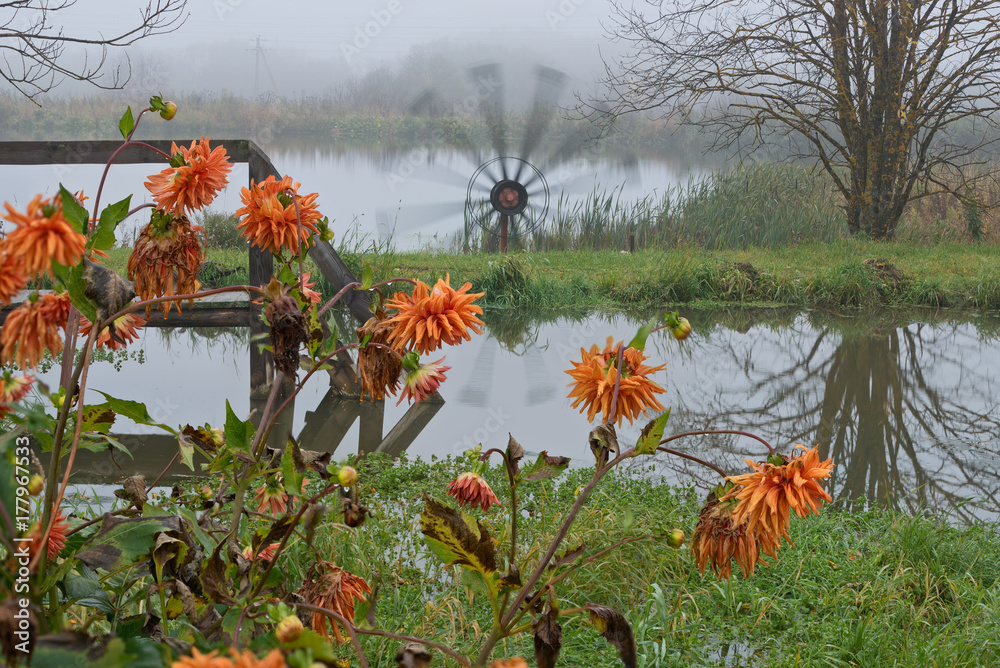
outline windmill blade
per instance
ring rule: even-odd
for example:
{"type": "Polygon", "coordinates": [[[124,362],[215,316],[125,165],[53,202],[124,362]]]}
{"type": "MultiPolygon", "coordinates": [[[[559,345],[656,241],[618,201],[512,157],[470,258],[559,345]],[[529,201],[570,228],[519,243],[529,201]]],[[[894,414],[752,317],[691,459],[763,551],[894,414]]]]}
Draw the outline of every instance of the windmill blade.
{"type": "Polygon", "coordinates": [[[472,372],[469,379],[463,386],[458,401],[461,403],[478,407],[486,407],[488,402],[494,380],[495,368],[495,363],[499,347],[495,342],[484,338],[472,367],[472,372]]]}
{"type": "Polygon", "coordinates": [[[548,369],[544,358],[535,344],[531,344],[523,357],[523,362],[529,389],[526,395],[527,404],[532,406],[540,404],[552,398],[557,390],[551,380],[552,376],[548,369]]]}
{"type": "MultiPolygon", "coordinates": [[[[425,89],[415,97],[407,107],[408,114],[414,116],[437,118],[447,115],[455,110],[450,110],[444,102],[444,98],[436,88],[431,87],[425,89]]],[[[450,143],[460,150],[466,152],[474,163],[478,164],[481,160],[476,144],[470,134],[459,124],[455,124],[449,133],[458,139],[450,143]]]]}
{"type": "MultiPolygon", "coordinates": [[[[564,89],[567,79],[567,75],[555,69],[539,65],[535,70],[536,85],[534,99],[523,139],[519,156],[522,160],[527,161],[537,146],[549,123],[553,114],[558,97],[564,89]]],[[[520,162],[512,180],[519,181],[525,162],[520,162]]]]}
{"type": "Polygon", "coordinates": [[[393,234],[399,232],[408,234],[429,226],[437,224],[443,228],[457,226],[457,220],[449,220],[462,215],[465,205],[464,201],[454,201],[401,206],[396,213],[395,224],[390,226],[388,213],[384,211],[376,212],[376,225],[384,225],[386,229],[391,228],[393,234]]]}
{"type": "MultiPolygon", "coordinates": [[[[504,112],[504,87],[500,63],[493,62],[474,67],[469,70],[470,76],[476,85],[477,91],[481,91],[481,108],[486,121],[493,149],[501,156],[507,156],[507,133],[506,120],[504,112]]],[[[502,178],[508,178],[505,164],[501,160],[502,178]]]]}

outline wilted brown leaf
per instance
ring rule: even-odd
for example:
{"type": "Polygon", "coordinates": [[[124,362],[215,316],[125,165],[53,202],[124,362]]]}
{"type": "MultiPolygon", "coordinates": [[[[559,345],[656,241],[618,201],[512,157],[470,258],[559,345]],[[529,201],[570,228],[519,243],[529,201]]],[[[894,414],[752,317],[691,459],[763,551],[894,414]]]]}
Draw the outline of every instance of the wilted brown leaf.
{"type": "Polygon", "coordinates": [[[554,668],[558,659],[562,644],[562,628],[558,621],[558,612],[550,605],[544,614],[533,623],[535,657],[537,668],[554,668]]]}
{"type": "Polygon", "coordinates": [[[607,641],[618,649],[620,658],[626,668],[636,668],[636,647],[633,632],[627,620],[618,612],[611,608],[595,604],[587,603],[584,607],[589,611],[591,622],[607,641]]]}
{"type": "Polygon", "coordinates": [[[431,662],[431,655],[422,644],[415,642],[406,642],[397,652],[394,658],[397,663],[397,668],[427,668],[431,662]]]}
{"type": "Polygon", "coordinates": [[[609,459],[609,451],[616,457],[620,454],[620,450],[614,423],[609,422],[598,426],[591,430],[589,437],[590,448],[594,455],[598,466],[603,466],[609,459]]]}
{"type": "Polygon", "coordinates": [[[115,490],[115,496],[130,501],[136,509],[141,511],[148,498],[146,492],[146,483],[144,475],[138,474],[126,478],[122,485],[122,490],[115,490]]]}

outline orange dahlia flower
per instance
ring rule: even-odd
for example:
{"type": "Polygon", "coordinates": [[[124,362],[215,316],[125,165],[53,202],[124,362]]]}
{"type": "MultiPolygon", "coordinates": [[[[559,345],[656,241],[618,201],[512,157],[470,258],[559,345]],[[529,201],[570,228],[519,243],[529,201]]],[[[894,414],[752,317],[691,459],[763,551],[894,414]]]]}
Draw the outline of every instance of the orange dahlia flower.
{"type": "Polygon", "coordinates": [[[29,392],[35,377],[30,375],[15,377],[9,372],[5,372],[0,379],[0,418],[4,417],[12,411],[10,404],[14,404],[24,398],[29,392]]]}
{"type": "Polygon", "coordinates": [[[195,648],[191,648],[191,656],[182,657],[172,663],[170,668],[233,668],[233,662],[227,657],[218,656],[218,650],[214,650],[204,655],[195,648]]]}
{"type": "Polygon", "coordinates": [[[526,661],[523,657],[514,657],[509,659],[503,659],[492,661],[487,668],[529,668],[529,667],[526,661]]]}
{"type": "Polygon", "coordinates": [[[152,195],[157,208],[179,217],[189,212],[199,210],[213,201],[228,183],[227,177],[232,168],[223,147],[210,148],[208,139],[203,137],[197,142],[193,141],[189,149],[172,142],[170,166],[152,177],[144,184],[152,195]]]}
{"type": "Polygon", "coordinates": [[[319,232],[315,224],[322,216],[315,204],[317,193],[301,196],[297,194],[301,183],[293,183],[291,177],[285,176],[278,182],[271,176],[259,184],[251,183],[251,187],[241,189],[241,200],[244,206],[235,212],[235,216],[242,219],[237,228],[242,230],[241,235],[249,240],[252,244],[278,254],[282,248],[286,248],[293,254],[298,254],[300,241],[308,244],[311,235],[319,232]],[[295,200],[287,192],[292,190],[295,200]],[[296,199],[298,203],[298,218],[296,211],[296,199]]]}
{"type": "MultiPolygon", "coordinates": [[[[113,350],[121,349],[139,338],[138,330],[147,323],[144,317],[131,313],[127,313],[115,319],[113,324],[117,337],[112,337],[111,326],[106,327],[98,336],[95,344],[96,348],[109,348],[113,350]]],[[[81,322],[79,332],[82,336],[89,336],[93,324],[85,317],[80,315],[81,322]]]]}
{"type": "Polygon", "coordinates": [[[288,496],[277,477],[272,476],[257,491],[253,500],[257,503],[257,512],[263,514],[269,514],[273,516],[279,516],[284,514],[287,509],[288,496]]]}
{"type": "Polygon", "coordinates": [[[458,501],[459,505],[479,506],[484,512],[489,510],[492,505],[499,504],[499,499],[482,476],[473,472],[464,472],[448,485],[447,493],[458,501]]]}
{"type": "Polygon", "coordinates": [[[472,285],[467,282],[456,291],[450,285],[450,275],[443,279],[439,279],[432,289],[421,281],[417,280],[412,296],[398,291],[387,303],[385,308],[398,312],[388,322],[394,326],[394,331],[390,340],[399,348],[411,348],[423,354],[440,348],[442,344],[455,345],[471,339],[468,328],[481,335],[479,327],[485,323],[476,316],[483,313],[482,308],[472,303],[486,293],[466,294],[472,285]]]}
{"type": "Polygon", "coordinates": [[[24,263],[22,257],[8,252],[6,240],[0,240],[0,301],[4,304],[10,304],[14,296],[27,285],[29,278],[24,268],[24,263]]]}
{"type": "Polygon", "coordinates": [[[726,499],[736,499],[738,503],[733,513],[734,521],[748,522],[751,532],[759,525],[769,535],[788,539],[789,511],[794,510],[799,517],[806,517],[810,509],[817,514],[824,501],[828,502],[832,500],[830,496],[820,485],[819,481],[829,476],[833,467],[832,459],[820,461],[817,446],[808,451],[804,446],[798,445],[804,452],[790,459],[781,457],[786,463],[782,465],[767,462],[757,463],[745,460],[753,470],[749,473],[726,478],[738,486],[726,495],[726,499]]]}
{"type": "Polygon", "coordinates": [[[232,660],[231,664],[232,668],[287,668],[287,664],[281,651],[277,649],[273,649],[264,658],[257,658],[253,652],[249,650],[244,650],[240,653],[231,648],[230,652],[232,656],[232,660]]]}
{"type": "MultiPolygon", "coordinates": [[[[322,561],[310,566],[310,572],[298,593],[304,597],[309,604],[327,609],[339,614],[350,622],[354,619],[356,602],[366,600],[366,594],[371,593],[371,588],[365,580],[328,562],[322,561]]],[[[338,642],[345,642],[337,622],[321,613],[312,613],[312,628],[328,639],[331,631],[338,642]]]]}
{"type": "Polygon", "coordinates": [[[0,332],[0,362],[7,363],[16,360],[17,365],[24,370],[38,366],[46,349],[54,356],[61,352],[64,344],[58,331],[66,329],[70,307],[70,300],[67,293],[49,293],[40,296],[36,301],[29,300],[9,313],[0,332]]]}
{"type": "Polygon", "coordinates": [[[253,553],[252,546],[246,546],[242,552],[243,558],[249,561],[251,560],[259,562],[269,562],[273,560],[280,543],[275,542],[260,550],[257,554],[255,559],[253,553]]]}
{"type": "MultiPolygon", "coordinates": [[[[204,257],[197,233],[203,228],[191,225],[186,217],[178,218],[154,209],[150,222],[142,229],[127,263],[128,278],[134,281],[134,290],[142,301],[158,297],[198,292],[200,285],[197,276],[204,257]]],[[[158,305],[166,318],[175,302],[167,301],[158,305]]],[[[150,317],[150,307],[146,306],[146,318],[150,317]]]]}
{"type": "Polygon", "coordinates": [[[372,401],[382,400],[387,392],[394,396],[398,389],[399,378],[402,368],[402,350],[387,350],[385,346],[392,347],[388,340],[394,328],[387,321],[376,316],[368,320],[357,332],[359,342],[364,342],[367,337],[367,345],[358,348],[357,373],[361,401],[367,391],[372,401]]]}
{"type": "Polygon", "coordinates": [[[28,205],[25,214],[17,212],[9,203],[5,203],[7,214],[0,216],[16,225],[16,229],[8,234],[5,241],[6,253],[22,258],[24,272],[31,276],[46,274],[52,276],[52,263],[57,262],[67,267],[75,266],[81,259],[86,246],[86,237],[79,231],[74,229],[64,217],[61,198],[57,196],[44,200],[38,194],[28,205]]]}
{"type": "MultiPolygon", "coordinates": [[[[50,563],[57,558],[64,548],[66,544],[69,525],[61,509],[54,516],[52,528],[49,534],[47,544],[47,558],[50,563]]],[[[32,539],[28,546],[32,561],[41,547],[42,528],[40,522],[36,522],[30,527],[27,537],[32,539]]]]}
{"type": "Polygon", "coordinates": [[[731,575],[731,562],[735,559],[745,578],[753,575],[756,563],[760,562],[766,564],[761,556],[762,547],[768,553],[773,555],[776,550],[773,538],[750,530],[746,521],[738,521],[733,514],[735,504],[731,502],[722,502],[713,495],[703,507],[691,543],[691,550],[700,572],[704,573],[706,564],[710,563],[717,576],[728,580],[731,575]]]}
{"type": "Polygon", "coordinates": [[[418,403],[425,400],[435,392],[446,379],[445,372],[451,368],[442,364],[444,357],[434,362],[423,364],[414,370],[408,370],[397,406],[405,399],[412,403],[418,403]]]}
{"type": "Polygon", "coordinates": [[[581,348],[582,362],[571,361],[575,368],[564,371],[574,379],[568,397],[574,400],[572,408],[580,407],[580,413],[587,411],[587,419],[592,422],[598,411],[602,413],[602,422],[616,421],[619,426],[626,417],[630,423],[649,409],[660,411],[665,410],[654,395],[666,392],[663,388],[648,377],[664,368],[665,364],[653,367],[643,364],[647,357],[642,350],[629,347],[623,350],[624,363],[621,375],[616,415],[610,415],[618,372],[617,351],[620,344],[613,344],[613,338],[609,336],[604,351],[599,351],[595,343],[588,352],[581,348]]]}

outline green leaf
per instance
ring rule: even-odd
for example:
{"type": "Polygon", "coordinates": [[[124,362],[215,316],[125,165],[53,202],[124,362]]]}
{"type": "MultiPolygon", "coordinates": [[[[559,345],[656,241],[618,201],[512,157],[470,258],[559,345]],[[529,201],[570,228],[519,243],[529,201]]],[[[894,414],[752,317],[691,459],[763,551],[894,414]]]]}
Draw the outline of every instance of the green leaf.
{"type": "Polygon", "coordinates": [[[156,535],[166,531],[180,532],[180,519],[175,516],[120,518],[105,513],[101,528],[88,543],[89,547],[77,555],[78,559],[94,570],[100,568],[108,572],[112,572],[148,558],[156,543],[156,535]]]}
{"type": "Polygon", "coordinates": [[[281,645],[288,650],[305,649],[311,649],[315,659],[331,664],[336,662],[338,656],[333,652],[329,639],[325,638],[315,631],[306,627],[297,640],[281,645]]]}
{"type": "Polygon", "coordinates": [[[96,321],[96,307],[92,301],[86,296],[86,283],[83,278],[84,264],[82,262],[70,270],[68,278],[65,282],[73,306],[85,317],[92,323],[96,321]]]}
{"type": "Polygon", "coordinates": [[[59,190],[60,196],[63,208],[63,216],[69,224],[86,236],[88,231],[89,214],[85,208],[78,202],[73,194],[60,183],[59,190]]]}
{"type": "Polygon", "coordinates": [[[135,124],[132,112],[130,106],[129,106],[120,120],[118,127],[123,137],[123,139],[128,140],[129,136],[135,128],[135,124]]]}
{"type": "Polygon", "coordinates": [[[373,270],[371,264],[366,262],[363,271],[362,284],[361,289],[365,290],[369,290],[374,282],[373,275],[373,270]]]}
{"type": "Polygon", "coordinates": [[[252,424],[248,421],[239,420],[233,411],[228,400],[226,401],[226,421],[224,427],[224,437],[226,445],[231,448],[239,451],[248,452],[249,446],[249,439],[253,430],[252,424]]]}
{"type": "Polygon", "coordinates": [[[420,519],[422,532],[431,551],[448,566],[457,564],[466,569],[478,572],[489,582],[497,569],[493,541],[486,526],[469,515],[437,501],[425,494],[425,507],[420,519]]]}
{"type": "Polygon", "coordinates": [[[176,434],[175,430],[167,425],[155,421],[149,413],[145,405],[141,402],[116,398],[102,391],[96,390],[105,397],[114,412],[127,418],[138,424],[158,427],[172,434],[176,434]]]}
{"type": "Polygon", "coordinates": [[[649,323],[640,327],[637,333],[627,346],[639,350],[644,350],[648,337],[654,328],[656,323],[649,323]]]}
{"type": "Polygon", "coordinates": [[[662,439],[666,424],[670,414],[669,407],[664,413],[651,420],[643,429],[640,437],[635,447],[635,455],[649,455],[656,454],[659,444],[662,439]]]}
{"type": "Polygon", "coordinates": [[[301,496],[302,492],[302,480],[304,476],[298,472],[296,464],[296,451],[298,447],[293,437],[289,437],[288,442],[284,450],[282,458],[282,468],[285,491],[290,496],[301,496]]]}
{"type": "Polygon", "coordinates": [[[131,195],[116,203],[108,205],[101,213],[97,226],[86,247],[101,250],[107,250],[113,247],[115,243],[115,233],[117,226],[126,216],[130,207],[131,195]]]}
{"type": "Polygon", "coordinates": [[[570,458],[564,457],[553,457],[548,455],[547,451],[541,451],[534,463],[523,469],[519,480],[526,482],[533,482],[558,477],[569,466],[570,458]]]}
{"type": "Polygon", "coordinates": [[[179,448],[179,452],[182,463],[194,472],[193,454],[194,456],[194,442],[189,436],[182,432],[178,432],[177,436],[179,448]]]}
{"type": "Polygon", "coordinates": [[[87,431],[98,432],[104,434],[108,434],[116,419],[116,415],[108,403],[96,405],[88,405],[84,406],[82,423],[81,427],[82,431],[87,431]]]}

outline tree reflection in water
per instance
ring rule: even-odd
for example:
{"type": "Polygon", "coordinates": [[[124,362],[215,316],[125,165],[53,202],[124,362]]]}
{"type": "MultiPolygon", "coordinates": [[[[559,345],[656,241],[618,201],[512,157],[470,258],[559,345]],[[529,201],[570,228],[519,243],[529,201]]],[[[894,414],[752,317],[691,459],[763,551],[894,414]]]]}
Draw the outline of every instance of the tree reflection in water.
{"type": "MultiPolygon", "coordinates": [[[[821,458],[832,457],[836,465],[829,492],[847,507],[858,508],[870,503],[912,512],[927,508],[965,520],[996,520],[1000,511],[1000,412],[994,391],[1000,380],[1000,360],[996,350],[997,321],[901,323],[890,318],[867,315],[840,318],[816,314],[794,317],[787,328],[774,329],[772,319],[762,322],[744,311],[732,318],[715,314],[696,322],[692,374],[708,360],[708,372],[694,383],[701,388],[715,384],[714,394],[681,390],[670,399],[674,407],[671,431],[704,428],[740,427],[760,434],[786,453],[794,444],[819,445],[821,458]]],[[[728,437],[713,437],[693,446],[709,458],[725,452],[725,468],[736,471],[744,466],[737,454],[761,460],[752,443],[728,437]]],[[[667,466],[704,477],[684,463],[671,461],[667,466]]],[[[685,365],[683,361],[672,369],[672,378],[685,365]]]]}

